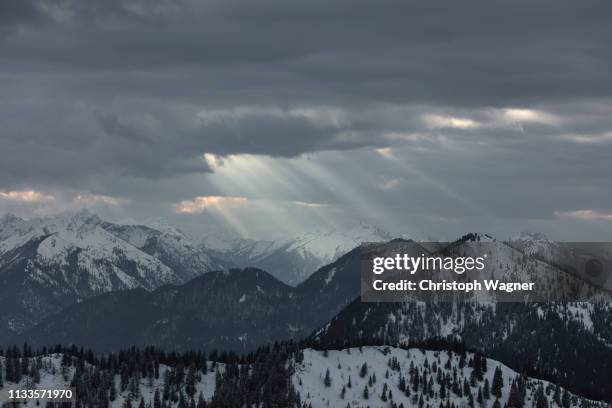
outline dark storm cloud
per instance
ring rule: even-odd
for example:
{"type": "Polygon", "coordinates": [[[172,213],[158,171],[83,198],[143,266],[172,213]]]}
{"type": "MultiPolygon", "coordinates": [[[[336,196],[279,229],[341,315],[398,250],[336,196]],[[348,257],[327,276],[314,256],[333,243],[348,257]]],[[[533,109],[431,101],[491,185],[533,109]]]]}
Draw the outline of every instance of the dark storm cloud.
{"type": "MultiPolygon", "coordinates": [[[[90,1],[53,1],[44,8],[54,20],[32,25],[29,35],[15,36],[3,45],[3,55],[33,69],[42,64],[60,69],[83,71],[114,70],[117,74],[115,86],[122,86],[120,72],[140,70],[182,69],[174,74],[183,78],[167,78],[168,85],[205,85],[199,96],[214,92],[221,98],[255,97],[278,103],[281,96],[287,101],[312,97],[316,100],[342,98],[427,103],[507,104],[508,100],[524,101],[583,96],[609,95],[611,89],[606,69],[610,61],[609,39],[612,35],[609,19],[612,5],[604,1],[588,1],[582,3],[543,1],[441,3],[339,1],[316,1],[297,4],[279,1],[248,2],[226,1],[189,2],[155,1],[90,1]]],[[[196,91],[183,89],[184,96],[198,97],[196,91]]],[[[135,79],[135,85],[146,85],[147,78],[135,79]]]]}
{"type": "Polygon", "coordinates": [[[315,150],[323,150],[331,148],[351,146],[351,144],[334,143],[336,129],[314,126],[307,118],[278,118],[263,116],[252,116],[242,119],[236,120],[231,123],[216,123],[203,126],[199,130],[201,134],[202,144],[206,151],[222,155],[239,153],[266,154],[277,156],[294,156],[315,150]],[[288,138],[292,138],[291,142],[287,143],[288,138]]]}
{"type": "Polygon", "coordinates": [[[25,23],[33,23],[39,21],[43,15],[35,3],[27,0],[6,0],[0,3],[0,30],[20,24],[25,23]]]}
{"type": "Polygon", "coordinates": [[[136,208],[149,196],[155,208],[200,195],[223,193],[203,179],[216,169],[203,159],[204,152],[226,157],[242,153],[276,158],[276,164],[308,154],[333,154],[345,165],[330,170],[346,183],[332,189],[303,175],[292,180],[303,188],[279,199],[347,204],[334,194],[349,187],[365,196],[378,196],[380,208],[401,208],[413,192],[410,211],[459,217],[485,210],[497,217],[552,217],[555,211],[594,208],[611,201],[602,175],[607,173],[607,158],[612,156],[612,82],[608,76],[612,60],[612,4],[608,1],[490,1],[434,2],[348,0],[295,2],[279,1],[98,0],[0,1],[0,191],[32,188],[80,190],[134,199],[128,204],[136,208]],[[370,157],[372,148],[401,157],[430,175],[419,183],[407,169],[390,169],[370,157]],[[471,207],[451,197],[455,189],[481,204],[471,207]],[[372,169],[372,176],[354,177],[354,161],[363,169],[372,169]],[[403,190],[412,182],[414,190],[403,190]]]}

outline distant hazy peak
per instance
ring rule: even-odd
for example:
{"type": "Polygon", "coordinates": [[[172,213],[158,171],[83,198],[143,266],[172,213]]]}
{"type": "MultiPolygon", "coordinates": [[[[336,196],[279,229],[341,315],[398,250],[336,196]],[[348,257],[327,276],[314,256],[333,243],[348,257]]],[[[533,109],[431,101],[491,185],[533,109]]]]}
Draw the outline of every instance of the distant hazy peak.
{"type": "Polygon", "coordinates": [[[548,237],[543,233],[540,232],[522,231],[521,232],[510,239],[513,241],[548,241],[548,237]]]}

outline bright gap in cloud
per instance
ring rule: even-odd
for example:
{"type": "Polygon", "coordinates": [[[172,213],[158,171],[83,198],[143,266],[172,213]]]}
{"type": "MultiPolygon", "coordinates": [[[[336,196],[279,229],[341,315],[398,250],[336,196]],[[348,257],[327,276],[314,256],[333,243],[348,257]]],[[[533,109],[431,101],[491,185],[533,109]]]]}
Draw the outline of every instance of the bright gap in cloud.
{"type": "Polygon", "coordinates": [[[0,191],[0,198],[11,201],[23,202],[32,203],[43,203],[55,200],[55,196],[46,194],[32,190],[24,190],[22,191],[0,191]]]}
{"type": "Polygon", "coordinates": [[[468,118],[464,118],[434,114],[428,114],[423,117],[426,123],[429,127],[434,129],[443,128],[452,128],[464,130],[469,129],[473,129],[482,126],[482,124],[474,120],[468,118]]]}
{"type": "Polygon", "coordinates": [[[589,221],[596,221],[601,220],[608,221],[612,221],[612,213],[608,213],[596,210],[590,209],[580,209],[582,210],[568,211],[558,211],[554,213],[556,217],[563,218],[576,219],[580,220],[589,221]]]}
{"type": "Polygon", "coordinates": [[[207,196],[199,196],[189,200],[184,200],[174,205],[175,212],[185,214],[197,214],[201,213],[208,208],[212,206],[217,207],[222,207],[224,206],[241,204],[246,202],[248,198],[242,197],[207,196]]]}

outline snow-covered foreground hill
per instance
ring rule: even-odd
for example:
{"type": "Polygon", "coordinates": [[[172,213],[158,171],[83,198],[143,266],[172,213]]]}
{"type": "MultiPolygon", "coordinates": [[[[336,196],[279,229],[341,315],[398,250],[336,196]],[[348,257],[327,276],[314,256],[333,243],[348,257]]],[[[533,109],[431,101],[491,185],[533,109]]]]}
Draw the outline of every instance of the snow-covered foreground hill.
{"type": "Polygon", "coordinates": [[[463,407],[473,406],[486,407],[504,406],[523,407],[572,407],[595,406],[607,407],[607,404],[581,398],[550,382],[523,376],[497,361],[467,353],[463,354],[447,351],[433,351],[417,349],[405,349],[382,346],[326,351],[309,349],[303,350],[303,361],[297,363],[292,378],[293,384],[300,397],[302,404],[312,408],[343,407],[430,407],[448,406],[463,407]]]}
{"type": "MultiPolygon", "coordinates": [[[[289,408],[349,407],[353,408],[448,407],[611,407],[603,402],[593,401],[574,394],[555,384],[521,375],[499,362],[477,354],[444,350],[407,349],[378,346],[322,351],[310,349],[301,350],[293,345],[264,348],[242,360],[234,354],[208,355],[213,359],[224,358],[227,364],[209,361],[205,354],[190,352],[184,354],[166,353],[152,348],[127,350],[121,353],[97,357],[72,347],[59,353],[35,355],[25,348],[26,359],[18,348],[9,348],[1,358],[0,406],[7,401],[10,389],[64,390],[70,388],[79,406],[124,408],[128,407],[215,408],[239,407],[246,408],[278,407],[289,408]]],[[[46,406],[46,402],[32,399],[24,407],[46,406]]]]}
{"type": "MultiPolygon", "coordinates": [[[[9,390],[35,389],[40,390],[73,390],[73,401],[77,401],[82,393],[87,393],[87,389],[80,387],[75,391],[73,380],[76,374],[83,382],[96,381],[101,382],[112,381],[113,385],[107,386],[114,391],[108,391],[108,396],[113,395],[108,407],[121,408],[128,406],[138,407],[142,400],[147,407],[154,407],[156,399],[162,402],[166,391],[169,398],[165,403],[167,407],[177,407],[182,399],[184,404],[190,405],[192,399],[199,406],[211,400],[214,395],[217,375],[224,373],[224,364],[208,362],[206,372],[198,370],[194,373],[193,390],[189,391],[189,368],[185,368],[181,380],[177,384],[165,386],[170,382],[169,377],[176,378],[177,371],[172,367],[162,364],[154,371],[150,377],[132,377],[127,379],[120,374],[112,375],[112,379],[108,374],[86,363],[82,369],[62,363],[63,358],[62,354],[49,354],[30,361],[30,367],[35,363],[38,367],[38,373],[36,377],[24,374],[18,382],[6,381],[0,387],[0,406],[9,400],[9,390]]],[[[48,399],[33,399],[22,402],[22,407],[44,407],[48,399]]],[[[7,358],[0,357],[2,378],[6,378],[7,370],[7,358]]]]}

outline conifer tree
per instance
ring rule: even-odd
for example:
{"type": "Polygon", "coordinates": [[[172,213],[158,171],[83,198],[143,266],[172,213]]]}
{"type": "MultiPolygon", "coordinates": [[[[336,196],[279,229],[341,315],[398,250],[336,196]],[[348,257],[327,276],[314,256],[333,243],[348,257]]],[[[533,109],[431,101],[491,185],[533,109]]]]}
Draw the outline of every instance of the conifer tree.
{"type": "Polygon", "coordinates": [[[509,393],[507,406],[510,408],[523,408],[524,404],[523,396],[522,395],[516,382],[517,381],[513,381],[511,385],[510,391],[509,393]]]}
{"type": "Polygon", "coordinates": [[[324,383],[326,387],[330,387],[332,382],[331,380],[329,368],[328,370],[327,368],[324,380],[324,383]]]}
{"type": "Polygon", "coordinates": [[[186,377],[185,384],[185,391],[190,398],[192,398],[195,394],[196,390],[195,386],[196,380],[196,371],[195,364],[191,364],[189,367],[188,373],[186,377]]]}
{"type": "Polygon", "coordinates": [[[535,407],[538,408],[549,408],[548,400],[545,395],[544,392],[543,386],[540,384],[536,391],[535,396],[535,407]]]}
{"type": "Polygon", "coordinates": [[[384,402],[388,401],[387,400],[387,392],[388,388],[386,382],[383,386],[381,397],[381,400],[384,402]]]}
{"type": "Polygon", "coordinates": [[[497,397],[497,398],[501,398],[502,394],[503,382],[503,378],[501,368],[499,365],[495,370],[491,387],[491,394],[497,397]]]}
{"type": "MultiPolygon", "coordinates": [[[[200,391],[198,399],[197,408],[206,408],[206,403],[203,395],[200,391]]],[[[299,400],[299,394],[298,397],[298,402],[299,400]]]]}
{"type": "Polygon", "coordinates": [[[360,372],[360,377],[363,378],[367,375],[368,371],[367,365],[365,361],[361,367],[360,372]]]}
{"type": "Polygon", "coordinates": [[[111,378],[110,389],[109,396],[110,402],[115,401],[117,395],[114,378],[111,378]]]}
{"type": "Polygon", "coordinates": [[[554,401],[559,407],[562,406],[561,397],[560,388],[557,384],[555,387],[554,395],[553,393],[553,399],[554,401]]]}
{"type": "Polygon", "coordinates": [[[569,391],[565,390],[564,389],[562,396],[562,407],[565,408],[569,408],[571,404],[569,391]]]}

